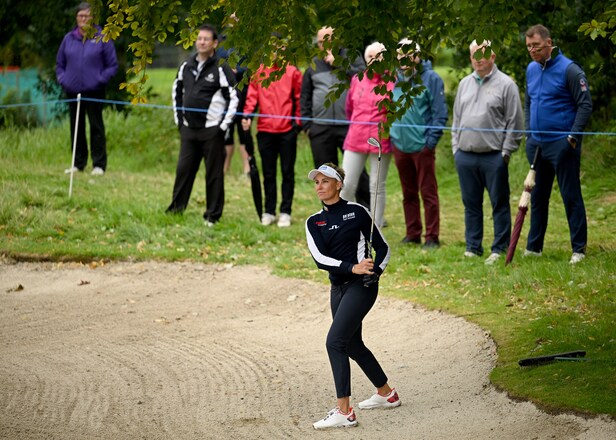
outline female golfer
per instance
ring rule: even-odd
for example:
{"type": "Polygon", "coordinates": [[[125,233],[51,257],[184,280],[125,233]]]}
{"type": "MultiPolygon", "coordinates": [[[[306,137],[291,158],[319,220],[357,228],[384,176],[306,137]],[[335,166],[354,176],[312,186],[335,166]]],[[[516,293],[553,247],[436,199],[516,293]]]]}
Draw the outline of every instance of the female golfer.
{"type": "Polygon", "coordinates": [[[372,226],[372,219],[369,213],[362,205],[341,199],[340,194],[344,179],[344,171],[330,162],[310,171],[308,177],[315,182],[315,190],[323,206],[322,210],[307,219],[306,228],[308,247],[318,267],[329,272],[331,287],[330,303],[333,317],[333,321],[327,336],[326,346],[334,378],[337,398],[337,407],[329,412],[325,418],[313,424],[315,429],[357,426],[356,416],[350,404],[351,389],[350,358],[356,361],[378,392],[368,399],[359,403],[359,409],[390,408],[399,406],[401,402],[396,391],[388,385],[387,377],[375,357],[362,340],[362,321],[375,303],[378,292],[378,280],[389,260],[390,250],[378,227],[374,228],[372,245],[376,254],[374,262],[370,256],[366,257],[372,226]]]}

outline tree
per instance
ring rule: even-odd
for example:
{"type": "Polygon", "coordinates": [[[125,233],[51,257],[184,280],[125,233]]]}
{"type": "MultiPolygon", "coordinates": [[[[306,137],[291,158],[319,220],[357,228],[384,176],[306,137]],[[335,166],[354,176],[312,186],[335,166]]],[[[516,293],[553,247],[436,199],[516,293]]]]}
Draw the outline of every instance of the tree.
{"type": "MultiPolygon", "coordinates": [[[[384,1],[330,0],[90,0],[108,38],[116,40],[119,55],[126,56],[128,80],[123,85],[138,100],[144,101],[144,86],[156,43],[172,41],[190,49],[196,37],[198,26],[205,22],[213,23],[226,34],[228,47],[236,47],[235,58],[239,53],[246,56],[246,65],[253,71],[262,63],[269,64],[279,42],[271,35],[274,31],[283,37],[285,47],[277,52],[283,62],[305,67],[318,52],[313,42],[317,29],[324,24],[336,28],[333,40],[326,45],[336,51],[344,46],[352,54],[362,54],[366,44],[377,39],[387,47],[383,62],[371,66],[367,74],[393,72],[397,63],[395,55],[398,41],[405,36],[420,44],[423,58],[430,59],[442,48],[453,49],[458,55],[454,66],[468,68],[468,46],[472,40],[491,39],[499,67],[513,76],[523,90],[525,68],[529,61],[524,44],[524,32],[531,25],[541,23],[551,29],[554,38],[565,54],[583,66],[589,78],[597,115],[609,121],[613,113],[611,108],[616,100],[616,90],[610,84],[616,73],[616,60],[614,56],[616,2],[612,0],[589,2],[582,0],[543,0],[512,2],[504,0],[487,0],[476,2],[457,0],[439,0],[431,2],[416,0],[384,1]],[[230,18],[233,12],[240,22],[230,18]]],[[[6,41],[23,31],[19,41],[29,41],[28,45],[12,45],[26,50],[12,50],[23,59],[38,53],[48,65],[62,36],[73,23],[74,15],[68,13],[76,1],[60,0],[56,2],[6,0],[0,8],[0,48],[7,47],[6,41]]],[[[388,104],[393,115],[410,102],[388,104]]],[[[353,59],[336,59],[343,68],[353,59]]],[[[407,90],[407,96],[411,97],[418,90],[407,90]]]]}
{"type": "MultiPolygon", "coordinates": [[[[406,36],[420,44],[424,58],[431,57],[440,46],[466,47],[474,38],[481,39],[486,35],[498,41],[510,42],[517,38],[519,31],[516,24],[524,19],[529,12],[523,4],[501,0],[487,0],[478,5],[473,3],[453,0],[426,2],[422,0],[391,1],[377,0],[370,2],[355,0],[282,0],[278,2],[257,0],[194,0],[190,3],[177,0],[107,0],[110,13],[104,30],[112,39],[128,32],[134,40],[129,46],[136,58],[128,73],[137,77],[136,81],[126,85],[137,96],[142,85],[147,81],[146,68],[150,64],[155,42],[162,42],[172,38],[189,48],[195,39],[198,25],[207,21],[224,26],[228,46],[237,48],[236,54],[245,54],[247,67],[254,72],[261,63],[269,64],[273,51],[278,50],[278,62],[306,66],[318,52],[312,43],[318,26],[327,24],[335,29],[334,38],[326,46],[336,52],[345,47],[351,54],[362,54],[367,41],[378,40],[388,48],[383,61],[369,67],[367,74],[382,73],[392,78],[397,64],[396,49],[399,40],[406,36]],[[276,37],[272,37],[272,31],[282,36],[284,47],[281,51],[276,37]],[[231,14],[238,18],[238,22],[230,18],[231,14]]],[[[397,103],[383,102],[388,106],[393,118],[409,101],[397,103]]],[[[353,59],[352,55],[346,59],[337,59],[336,63],[346,68],[353,59]]],[[[412,96],[418,90],[406,90],[407,95],[412,96]]]]}

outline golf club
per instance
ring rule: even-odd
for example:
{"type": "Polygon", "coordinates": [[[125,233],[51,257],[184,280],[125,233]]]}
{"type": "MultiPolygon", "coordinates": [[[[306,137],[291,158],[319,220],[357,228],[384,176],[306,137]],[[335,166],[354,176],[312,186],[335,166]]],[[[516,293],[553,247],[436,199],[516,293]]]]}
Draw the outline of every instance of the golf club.
{"type": "MultiPolygon", "coordinates": [[[[369,137],[367,141],[368,144],[378,148],[377,172],[377,176],[374,195],[373,207],[371,216],[372,218],[370,234],[367,250],[366,258],[372,258],[372,248],[373,234],[375,222],[377,203],[378,192],[378,188],[380,176],[381,159],[382,153],[382,148],[381,144],[377,138],[373,137],[369,137]]],[[[366,287],[373,282],[373,275],[364,275],[364,284],[366,287]]]]}

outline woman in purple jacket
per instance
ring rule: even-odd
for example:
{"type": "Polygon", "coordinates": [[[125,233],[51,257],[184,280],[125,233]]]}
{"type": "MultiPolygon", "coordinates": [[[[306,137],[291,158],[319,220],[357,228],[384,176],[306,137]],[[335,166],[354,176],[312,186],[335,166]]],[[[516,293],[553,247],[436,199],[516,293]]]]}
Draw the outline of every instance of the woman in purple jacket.
{"type": "Polygon", "coordinates": [[[103,41],[100,27],[96,26],[96,30],[92,39],[86,36],[92,27],[90,23],[92,19],[90,3],[79,3],[77,9],[76,18],[77,26],[64,37],[57,54],[56,65],[56,75],[58,81],[66,93],[69,103],[71,128],[71,140],[74,139],[75,129],[77,129],[77,137],[74,168],[65,170],[67,174],[73,171],[83,171],[87,163],[88,151],[85,129],[85,114],[87,114],[90,127],[91,154],[93,165],[92,175],[104,175],[107,165],[105,128],[102,115],[103,105],[101,101],[105,96],[105,87],[117,71],[118,65],[116,53],[113,43],[103,41]],[[75,123],[77,108],[76,97],[80,92],[82,98],[90,98],[97,101],[86,100],[81,102],[79,120],[76,128],[75,123]]]}

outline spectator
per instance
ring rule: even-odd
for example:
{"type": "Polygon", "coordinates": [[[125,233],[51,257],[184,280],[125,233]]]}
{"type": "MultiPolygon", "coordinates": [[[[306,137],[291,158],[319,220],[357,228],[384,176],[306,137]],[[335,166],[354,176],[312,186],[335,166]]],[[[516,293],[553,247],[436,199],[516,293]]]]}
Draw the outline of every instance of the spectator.
{"type": "MultiPolygon", "coordinates": [[[[315,57],[312,64],[308,67],[303,76],[300,102],[303,128],[310,139],[311,149],[315,167],[328,162],[338,165],[338,150],[342,151],[342,147],[349,128],[345,107],[347,95],[347,89],[333,102],[327,103],[327,95],[346,79],[340,78],[340,69],[334,65],[335,57],[330,49],[325,50],[324,41],[331,40],[333,33],[333,27],[322,27],[317,34],[317,44],[320,51],[326,53],[323,58],[315,57]]],[[[356,198],[359,203],[370,208],[370,200],[369,177],[364,168],[360,177],[356,198]]],[[[362,56],[357,58],[346,73],[347,83],[358,72],[365,69],[365,64],[362,56]]],[[[346,51],[342,50],[339,54],[339,58],[346,58],[346,51]]]]}
{"type": "MultiPolygon", "coordinates": [[[[367,144],[367,139],[372,136],[380,139],[382,147],[381,170],[378,185],[378,195],[376,209],[372,214],[375,219],[375,223],[380,227],[384,227],[384,213],[386,202],[386,181],[388,169],[391,159],[391,145],[389,139],[382,139],[381,133],[377,124],[386,121],[386,109],[379,109],[379,102],[390,97],[375,93],[375,88],[385,85],[390,93],[394,87],[394,82],[385,82],[380,74],[374,73],[370,79],[367,74],[360,80],[356,74],[352,79],[346,102],[346,113],[351,124],[344,143],[343,168],[347,176],[341,195],[345,200],[354,201],[359,179],[367,160],[370,159],[371,170],[376,170],[378,162],[378,149],[367,144]]],[[[367,65],[382,57],[381,53],[385,51],[385,47],[380,43],[376,42],[366,47],[364,57],[367,65]]],[[[371,172],[370,179],[370,199],[375,201],[377,184],[377,172],[371,172]]]]}
{"type": "Polygon", "coordinates": [[[226,130],[231,124],[237,108],[238,100],[235,88],[235,77],[227,63],[221,63],[215,52],[218,42],[218,34],[214,27],[206,24],[200,27],[196,43],[197,53],[183,62],[179,68],[172,90],[175,119],[180,131],[181,145],[177,167],[172,202],[166,211],[175,213],[184,211],[188,204],[197,172],[202,158],[205,164],[206,210],[203,216],[208,227],[214,226],[222,216],[224,204],[224,138],[226,130]]]}
{"type": "Polygon", "coordinates": [[[58,82],[63,88],[69,101],[71,140],[75,139],[75,129],[77,133],[74,167],[64,171],[68,173],[85,170],[88,158],[88,148],[85,127],[85,114],[88,118],[90,129],[90,151],[93,164],[92,175],[104,175],[107,167],[106,137],[103,116],[103,102],[105,95],[105,88],[118,69],[116,52],[112,41],[103,42],[100,26],[92,25],[91,4],[84,2],[78,5],[76,15],[77,26],[65,35],[57,53],[56,64],[56,74],[58,82]],[[78,94],[83,98],[93,99],[81,101],[79,119],[76,123],[77,105],[76,99],[78,94]]]}
{"type": "Polygon", "coordinates": [[[483,254],[483,193],[486,188],[491,201],[494,226],[494,237],[491,248],[491,255],[486,259],[485,264],[494,264],[508,248],[511,234],[510,191],[508,177],[508,166],[511,154],[518,149],[522,137],[523,117],[518,87],[510,77],[498,70],[495,61],[496,55],[491,49],[491,41],[484,41],[480,45],[474,40],[470,46],[470,59],[474,72],[462,79],[459,85],[454,104],[452,144],[456,167],[459,177],[462,198],[465,214],[465,234],[466,246],[465,257],[475,257],[483,254]],[[480,51],[485,55],[486,50],[492,51],[487,58],[475,52],[480,51]]]}
{"type": "Polygon", "coordinates": [[[415,87],[424,86],[423,90],[413,98],[413,102],[400,121],[392,126],[390,134],[395,162],[398,169],[403,196],[403,205],[406,227],[406,233],[402,243],[421,243],[422,223],[420,209],[419,192],[423,201],[426,228],[424,249],[439,247],[439,204],[438,189],[435,168],[435,153],[436,146],[443,133],[442,127],[447,123],[448,113],[445,98],[443,81],[433,69],[430,61],[420,59],[420,46],[408,39],[402,39],[398,53],[401,66],[398,75],[398,83],[394,91],[393,99],[398,100],[402,94],[402,83],[410,82],[415,87]]]}
{"type": "MultiPolygon", "coordinates": [[[[237,132],[239,143],[239,149],[242,160],[243,172],[247,176],[250,172],[250,167],[246,150],[246,137],[251,134],[243,130],[241,126],[241,117],[237,114],[225,134],[225,152],[224,173],[226,174],[231,166],[231,162],[235,148],[234,130],[237,132]]],[[[241,57],[236,65],[232,70],[235,76],[236,90],[239,99],[237,113],[242,113],[244,108],[248,85],[240,85],[247,71],[246,67],[242,66],[245,57],[241,57]]],[[[225,35],[221,33],[219,45],[216,50],[216,54],[219,59],[229,60],[229,58],[236,49],[225,47],[225,35]]],[[[234,13],[229,20],[229,26],[232,27],[238,20],[234,13]]]]}
{"type": "Polygon", "coordinates": [[[526,151],[529,161],[533,160],[536,150],[540,149],[536,165],[536,184],[531,194],[531,206],[530,227],[525,256],[541,256],[548,223],[549,202],[554,178],[556,176],[568,220],[572,250],[570,264],[576,264],[585,258],[587,241],[587,224],[585,207],[581,191],[580,174],[583,132],[590,119],[592,112],[592,102],[586,77],[580,66],[560,53],[552,57],[554,46],[548,29],[541,25],[534,25],[526,33],[526,45],[532,60],[527,67],[526,80],[525,116],[526,128],[531,131],[527,138],[526,151]]]}
{"type": "MultiPolygon", "coordinates": [[[[300,114],[301,72],[294,66],[287,64],[283,67],[282,63],[276,61],[278,54],[273,54],[274,64],[269,67],[261,65],[250,81],[244,112],[248,114],[254,113],[257,108],[263,116],[259,116],[257,126],[257,141],[262,163],[265,203],[261,223],[266,226],[273,224],[276,220],[277,188],[277,164],[279,156],[282,176],[280,214],[277,224],[280,227],[289,227],[291,223],[292,206],[295,180],[295,165],[297,150],[297,133],[301,129],[300,114]],[[282,76],[265,87],[263,81],[269,78],[272,73],[284,69],[282,76]],[[276,117],[264,116],[271,115],[276,117]]],[[[243,117],[242,124],[244,130],[249,130],[252,118],[243,117]]],[[[284,46],[280,45],[278,49],[283,50],[284,46]]]]}

